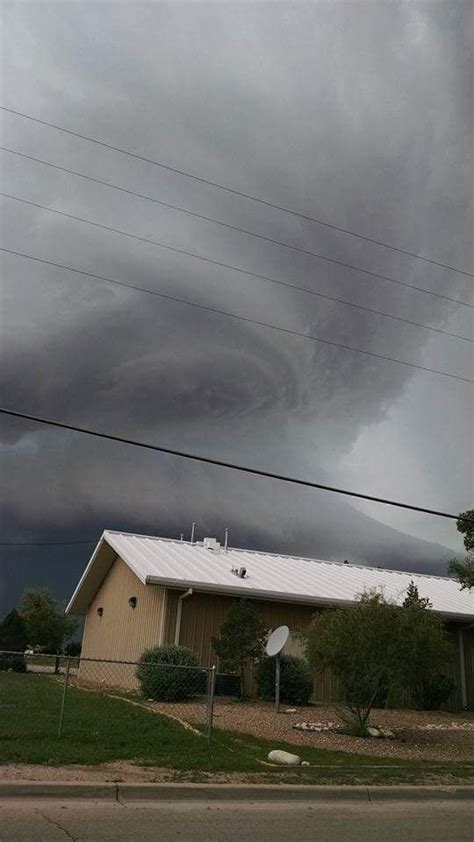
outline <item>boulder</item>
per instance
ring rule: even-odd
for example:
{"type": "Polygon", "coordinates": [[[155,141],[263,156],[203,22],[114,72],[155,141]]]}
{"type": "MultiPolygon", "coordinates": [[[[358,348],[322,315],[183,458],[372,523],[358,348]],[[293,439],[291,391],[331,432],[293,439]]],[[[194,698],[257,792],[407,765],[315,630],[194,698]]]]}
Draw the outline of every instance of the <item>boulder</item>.
{"type": "Polygon", "coordinates": [[[296,766],[301,765],[301,758],[297,755],[281,750],[272,750],[268,755],[268,760],[274,763],[292,766],[296,766]]]}
{"type": "Polygon", "coordinates": [[[381,731],[377,728],[370,726],[366,729],[370,737],[379,738],[382,736],[381,731]]]}
{"type": "Polygon", "coordinates": [[[391,729],[384,727],[379,729],[380,732],[382,737],[388,739],[392,739],[396,738],[394,733],[391,729]]]}
{"type": "Polygon", "coordinates": [[[297,713],[297,709],[295,708],[289,708],[284,712],[287,714],[292,714],[297,713]]]}

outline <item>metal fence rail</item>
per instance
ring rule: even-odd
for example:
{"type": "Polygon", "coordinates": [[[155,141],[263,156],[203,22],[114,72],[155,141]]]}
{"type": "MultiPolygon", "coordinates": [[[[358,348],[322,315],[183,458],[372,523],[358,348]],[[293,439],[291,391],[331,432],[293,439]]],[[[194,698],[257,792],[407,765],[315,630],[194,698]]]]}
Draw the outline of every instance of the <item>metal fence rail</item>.
{"type": "MultiPolygon", "coordinates": [[[[54,724],[54,731],[58,738],[67,733],[73,733],[75,724],[84,713],[81,701],[85,693],[92,694],[96,722],[114,715],[117,704],[131,704],[141,706],[171,720],[210,739],[212,735],[216,668],[207,668],[158,663],[145,663],[41,654],[20,653],[0,650],[0,706],[2,702],[2,686],[7,689],[10,675],[17,675],[16,686],[21,693],[20,675],[36,674],[40,683],[34,687],[45,687],[44,682],[59,684],[57,714],[54,724]]],[[[0,737],[2,729],[0,714],[0,737]]]]}

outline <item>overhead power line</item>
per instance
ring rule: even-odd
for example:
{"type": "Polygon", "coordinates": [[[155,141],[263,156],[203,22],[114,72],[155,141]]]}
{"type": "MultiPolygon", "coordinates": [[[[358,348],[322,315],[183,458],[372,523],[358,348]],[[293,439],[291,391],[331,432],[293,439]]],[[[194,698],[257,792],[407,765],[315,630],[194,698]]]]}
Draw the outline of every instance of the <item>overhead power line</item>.
{"type": "Polygon", "coordinates": [[[66,128],[10,107],[0,106],[0,110],[4,111],[75,137],[155,166],[173,173],[231,194],[257,203],[339,232],[431,264],[470,277],[474,277],[472,273],[457,268],[447,264],[353,231],[349,229],[310,215],[286,207],[257,196],[236,189],[212,180],[130,151],[100,140],[66,128]]]}
{"type": "MultiPolygon", "coordinates": [[[[156,198],[77,171],[0,145],[0,150],[37,163],[123,193],[127,194],[203,221],[210,222],[219,226],[290,250],[370,276],[448,301],[469,307],[474,306],[462,300],[454,298],[378,273],[363,268],[337,259],[326,256],[308,249],[290,244],[244,228],[227,223],[223,221],[156,198]]],[[[345,300],[300,287],[290,283],[267,278],[266,280],[323,298],[393,319],[468,341],[472,341],[466,337],[399,317],[345,300]]]]}
{"type": "Polygon", "coordinates": [[[168,448],[115,435],[105,433],[5,408],[0,408],[0,413],[5,415],[30,421],[40,424],[112,441],[122,444],[133,446],[201,463],[208,464],[244,473],[276,480],[292,484],[325,491],[339,494],[395,507],[455,520],[464,520],[471,522],[472,518],[465,517],[389,499],[355,492],[290,476],[262,470],[199,455],[180,450],[168,448]]]}
{"type": "Polygon", "coordinates": [[[43,264],[75,273],[139,292],[155,296],[165,300],[191,307],[239,321],[278,331],[289,335],[296,336],[314,342],[325,344],[347,351],[353,352],[417,369],[468,383],[474,383],[474,380],[465,377],[429,367],[374,352],[361,349],[331,340],[325,339],[266,322],[243,316],[188,300],[110,278],[106,276],[96,274],[14,250],[0,247],[0,251],[43,264]]]}
{"type": "Polygon", "coordinates": [[[5,547],[7,546],[12,547],[17,547],[21,546],[30,547],[57,546],[82,545],[91,544],[97,544],[97,539],[87,539],[85,540],[55,541],[43,542],[0,542],[0,546],[5,547]]]}

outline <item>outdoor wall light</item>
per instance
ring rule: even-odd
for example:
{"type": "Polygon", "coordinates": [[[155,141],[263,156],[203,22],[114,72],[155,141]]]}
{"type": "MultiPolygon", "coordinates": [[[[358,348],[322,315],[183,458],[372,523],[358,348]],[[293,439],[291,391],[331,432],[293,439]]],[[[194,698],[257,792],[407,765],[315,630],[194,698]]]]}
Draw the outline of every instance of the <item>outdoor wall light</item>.
{"type": "Polygon", "coordinates": [[[102,617],[103,613],[103,607],[98,607],[97,609],[97,613],[99,617],[102,617]]]}
{"type": "Polygon", "coordinates": [[[133,609],[135,609],[137,602],[137,598],[134,596],[133,596],[129,598],[129,606],[133,609]]]}

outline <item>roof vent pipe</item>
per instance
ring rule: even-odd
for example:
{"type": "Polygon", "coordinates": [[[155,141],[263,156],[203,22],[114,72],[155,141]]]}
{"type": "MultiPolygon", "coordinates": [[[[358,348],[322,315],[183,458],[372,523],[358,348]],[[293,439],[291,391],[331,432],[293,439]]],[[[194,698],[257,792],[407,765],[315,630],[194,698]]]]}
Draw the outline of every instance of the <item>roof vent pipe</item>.
{"type": "Polygon", "coordinates": [[[192,522],[191,529],[191,534],[190,541],[192,545],[194,543],[195,533],[196,522],[192,522]]]}
{"type": "Polygon", "coordinates": [[[227,527],[225,528],[224,539],[224,548],[227,553],[228,550],[228,546],[229,528],[227,527]]]}

